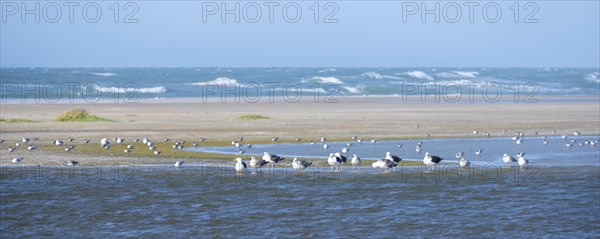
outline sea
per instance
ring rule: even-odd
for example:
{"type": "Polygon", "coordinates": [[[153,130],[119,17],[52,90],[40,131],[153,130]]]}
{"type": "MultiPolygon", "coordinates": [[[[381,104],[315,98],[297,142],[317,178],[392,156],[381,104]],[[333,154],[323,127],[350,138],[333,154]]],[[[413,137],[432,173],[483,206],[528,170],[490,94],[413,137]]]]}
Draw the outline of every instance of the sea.
{"type": "Polygon", "coordinates": [[[492,100],[508,99],[527,100],[537,100],[537,96],[600,96],[600,73],[598,68],[406,68],[289,68],[282,67],[266,68],[230,68],[208,67],[206,68],[0,68],[1,97],[4,102],[12,101],[57,102],[78,100],[95,101],[130,101],[150,99],[189,98],[211,98],[236,97],[249,101],[277,96],[292,100],[298,100],[304,97],[329,96],[415,96],[436,94],[441,95],[447,100],[456,100],[458,96],[482,96],[492,100]]]}

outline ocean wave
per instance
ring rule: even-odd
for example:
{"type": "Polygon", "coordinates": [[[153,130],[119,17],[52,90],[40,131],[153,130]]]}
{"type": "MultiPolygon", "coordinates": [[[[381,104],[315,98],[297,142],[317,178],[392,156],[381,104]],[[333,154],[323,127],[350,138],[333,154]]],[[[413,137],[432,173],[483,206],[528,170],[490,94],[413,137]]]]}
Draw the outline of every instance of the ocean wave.
{"type": "Polygon", "coordinates": [[[333,72],[337,71],[335,70],[337,69],[332,68],[330,69],[319,70],[318,73],[333,72]]]}
{"type": "Polygon", "coordinates": [[[466,78],[473,78],[477,77],[480,73],[475,71],[452,71],[448,72],[443,72],[435,74],[437,76],[445,78],[457,78],[461,77],[466,78]]]}
{"type": "Polygon", "coordinates": [[[311,78],[313,79],[311,80],[315,80],[321,83],[328,84],[344,84],[344,82],[334,77],[324,77],[316,76],[311,78]]]}
{"type": "Polygon", "coordinates": [[[600,83],[600,73],[598,72],[595,72],[588,74],[583,78],[587,81],[591,83],[600,83]]]}
{"type": "Polygon", "coordinates": [[[110,77],[108,76],[113,76],[117,75],[116,73],[104,72],[92,72],[89,74],[93,75],[100,76],[110,77]]]}
{"type": "Polygon", "coordinates": [[[405,72],[401,74],[403,75],[407,75],[412,77],[415,78],[427,80],[433,80],[435,79],[426,73],[421,71],[408,71],[410,72],[405,72]]]}
{"type": "Polygon", "coordinates": [[[300,88],[292,87],[286,88],[276,87],[278,88],[273,88],[274,91],[276,91],[276,93],[281,92],[285,93],[286,92],[301,92],[302,95],[306,95],[313,94],[316,92],[321,93],[319,94],[324,94],[328,93],[325,89],[321,88],[316,88],[318,89],[312,88],[300,88]]]}
{"type": "Polygon", "coordinates": [[[359,94],[363,92],[364,87],[359,87],[361,86],[355,87],[343,86],[345,87],[341,87],[345,89],[350,93],[355,94],[359,94]]]}
{"type": "Polygon", "coordinates": [[[214,80],[205,82],[201,82],[191,83],[190,85],[202,86],[209,85],[234,85],[238,84],[238,82],[237,80],[225,77],[219,77],[214,80]]]}
{"type": "Polygon", "coordinates": [[[376,79],[389,79],[400,80],[404,78],[400,77],[391,75],[383,75],[376,72],[367,72],[362,74],[361,75],[361,76],[376,79]]]}
{"type": "Polygon", "coordinates": [[[97,90],[103,92],[109,92],[126,93],[130,92],[145,93],[163,93],[167,91],[165,87],[161,86],[157,87],[141,88],[128,88],[108,87],[93,87],[97,90]]]}

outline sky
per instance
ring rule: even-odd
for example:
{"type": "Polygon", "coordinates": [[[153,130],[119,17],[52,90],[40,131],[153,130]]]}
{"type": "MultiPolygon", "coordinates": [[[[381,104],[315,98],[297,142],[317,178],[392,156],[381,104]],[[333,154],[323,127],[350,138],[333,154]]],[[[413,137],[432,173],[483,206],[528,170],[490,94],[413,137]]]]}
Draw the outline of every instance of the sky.
{"type": "Polygon", "coordinates": [[[418,1],[335,1],[331,2],[301,1],[262,2],[240,1],[220,1],[206,2],[189,1],[133,1],[128,5],[122,1],[115,7],[115,1],[69,1],[75,3],[36,1],[2,1],[2,20],[0,24],[0,67],[7,67],[271,67],[486,67],[600,67],[600,1],[547,1],[519,2],[517,7],[514,1],[480,2],[418,1]]]}

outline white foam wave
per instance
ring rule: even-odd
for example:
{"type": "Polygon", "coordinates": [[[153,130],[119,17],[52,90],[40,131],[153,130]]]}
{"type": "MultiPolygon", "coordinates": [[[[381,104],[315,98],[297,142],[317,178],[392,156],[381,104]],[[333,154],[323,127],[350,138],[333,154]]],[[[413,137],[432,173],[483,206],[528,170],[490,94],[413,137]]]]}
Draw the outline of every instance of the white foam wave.
{"type": "Polygon", "coordinates": [[[350,93],[355,94],[359,94],[363,92],[364,87],[354,87],[344,86],[343,88],[347,90],[350,93]]]}
{"type": "Polygon", "coordinates": [[[104,72],[91,72],[90,74],[98,76],[103,76],[107,77],[109,76],[113,76],[117,75],[116,73],[104,72]]]}
{"type": "Polygon", "coordinates": [[[407,75],[412,77],[415,78],[427,80],[433,80],[435,79],[426,73],[421,71],[410,71],[408,72],[401,73],[404,75],[407,75]]]}
{"type": "Polygon", "coordinates": [[[375,79],[391,79],[398,80],[402,79],[401,77],[390,75],[383,75],[376,72],[365,72],[367,73],[363,73],[361,76],[367,77],[375,79]]]}
{"type": "Polygon", "coordinates": [[[475,71],[452,71],[448,72],[443,72],[435,74],[437,76],[447,78],[456,78],[460,77],[467,78],[473,78],[477,77],[480,73],[475,71]]]}
{"type": "Polygon", "coordinates": [[[598,72],[595,72],[588,74],[583,78],[587,81],[591,83],[600,83],[600,73],[598,72]]]}
{"type": "Polygon", "coordinates": [[[330,69],[319,70],[318,73],[333,72],[334,72],[337,70],[332,68],[330,69]]]}
{"type": "Polygon", "coordinates": [[[93,87],[97,90],[103,92],[109,92],[126,93],[130,92],[145,93],[163,93],[167,91],[165,87],[161,86],[157,87],[141,88],[128,88],[108,87],[93,87]]]}
{"type": "Polygon", "coordinates": [[[326,77],[314,76],[316,77],[312,77],[312,79],[317,81],[321,83],[328,84],[344,84],[344,82],[334,77],[326,77]]]}
{"type": "Polygon", "coordinates": [[[214,80],[205,82],[201,82],[191,83],[190,85],[202,86],[209,85],[234,85],[238,84],[238,82],[237,80],[225,77],[219,77],[214,80]]]}

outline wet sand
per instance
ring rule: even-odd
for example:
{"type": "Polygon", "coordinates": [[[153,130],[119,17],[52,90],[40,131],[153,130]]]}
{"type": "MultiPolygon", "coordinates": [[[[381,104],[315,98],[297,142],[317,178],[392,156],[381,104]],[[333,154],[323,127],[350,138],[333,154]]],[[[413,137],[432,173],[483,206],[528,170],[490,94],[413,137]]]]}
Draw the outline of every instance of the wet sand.
{"type": "MultiPolygon", "coordinates": [[[[542,98],[539,103],[517,103],[511,102],[489,103],[485,102],[467,103],[420,103],[416,100],[405,104],[400,97],[349,97],[340,99],[338,103],[318,103],[308,100],[291,103],[282,101],[251,103],[244,102],[240,103],[203,102],[199,99],[146,100],[139,103],[75,103],[41,104],[4,103],[0,104],[1,118],[5,119],[18,118],[42,121],[38,123],[0,123],[1,139],[7,140],[2,147],[1,160],[7,164],[14,155],[7,153],[6,148],[23,137],[39,137],[41,144],[50,143],[51,139],[90,138],[94,144],[101,138],[121,137],[126,139],[147,137],[158,140],[164,137],[192,140],[202,137],[212,140],[228,141],[243,136],[250,142],[254,140],[267,140],[273,137],[279,137],[283,140],[291,140],[297,137],[317,141],[322,136],[334,139],[350,139],[354,134],[364,139],[388,139],[412,137],[425,137],[429,133],[431,138],[448,137],[483,137],[483,132],[488,132],[493,136],[501,136],[504,129],[508,138],[515,130],[530,135],[536,130],[542,135],[549,135],[554,129],[559,134],[571,134],[575,131],[581,131],[583,135],[600,135],[600,104],[597,97],[573,98],[542,98]],[[53,118],[61,112],[81,107],[98,116],[110,119],[117,122],[51,122],[53,118]],[[263,120],[241,120],[237,117],[248,114],[257,114],[271,118],[263,120]],[[472,130],[480,131],[478,135],[473,135],[472,130]]],[[[139,158],[125,157],[121,161],[139,162],[139,158]]],[[[43,161],[38,151],[30,156],[43,161]]],[[[47,158],[55,158],[49,154],[41,154],[47,158]]]]}

